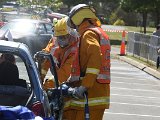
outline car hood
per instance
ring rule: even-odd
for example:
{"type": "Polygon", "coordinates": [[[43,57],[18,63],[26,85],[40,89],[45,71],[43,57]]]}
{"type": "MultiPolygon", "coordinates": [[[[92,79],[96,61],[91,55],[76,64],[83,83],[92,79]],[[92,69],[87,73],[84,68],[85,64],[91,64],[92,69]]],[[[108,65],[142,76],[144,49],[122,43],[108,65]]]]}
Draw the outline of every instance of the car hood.
{"type": "Polygon", "coordinates": [[[0,30],[0,38],[4,38],[5,35],[7,35],[7,32],[11,32],[8,34],[11,34],[13,39],[17,39],[25,37],[34,36],[36,35],[33,33],[23,33],[15,31],[4,31],[0,30]]]}

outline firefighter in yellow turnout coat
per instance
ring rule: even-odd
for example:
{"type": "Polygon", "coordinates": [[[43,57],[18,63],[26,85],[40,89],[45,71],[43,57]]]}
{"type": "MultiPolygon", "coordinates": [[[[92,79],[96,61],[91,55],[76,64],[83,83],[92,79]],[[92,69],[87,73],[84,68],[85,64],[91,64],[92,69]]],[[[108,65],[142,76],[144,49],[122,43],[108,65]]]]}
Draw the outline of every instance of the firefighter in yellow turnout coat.
{"type": "MultiPolygon", "coordinates": [[[[66,81],[70,74],[71,69],[71,65],[73,60],[74,51],[75,53],[74,47],[77,41],[77,38],[73,35],[73,31],[72,34],[68,31],[66,18],[62,18],[62,19],[57,21],[57,22],[54,26],[54,36],[49,42],[45,49],[42,50],[48,53],[51,53],[54,59],[54,61],[56,64],[56,68],[58,76],[59,83],[66,81]]],[[[43,81],[47,73],[49,68],[50,68],[50,64],[48,60],[45,60],[41,65],[41,78],[43,81]]],[[[49,80],[45,81],[44,86],[45,89],[54,87],[53,80],[47,79],[49,80]]]]}
{"type": "Polygon", "coordinates": [[[90,116],[90,120],[102,120],[105,109],[109,109],[110,93],[110,46],[109,39],[107,35],[100,27],[100,22],[98,18],[97,18],[95,14],[95,10],[91,7],[87,5],[83,4],[80,4],[74,7],[73,7],[69,14],[69,18],[67,22],[68,25],[73,28],[76,28],[80,35],[79,47],[76,52],[74,58],[72,65],[71,75],[67,80],[69,84],[74,88],[73,96],[75,96],[75,99],[70,100],[65,103],[64,119],[67,120],[84,120],[84,106],[85,100],[83,95],[86,90],[88,92],[89,106],[90,116]]]}

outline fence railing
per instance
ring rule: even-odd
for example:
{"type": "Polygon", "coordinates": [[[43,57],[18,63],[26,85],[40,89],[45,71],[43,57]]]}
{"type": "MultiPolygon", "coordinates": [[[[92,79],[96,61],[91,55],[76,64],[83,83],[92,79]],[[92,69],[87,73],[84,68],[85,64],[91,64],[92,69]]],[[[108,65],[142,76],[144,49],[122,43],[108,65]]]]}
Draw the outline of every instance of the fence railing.
{"type": "Polygon", "coordinates": [[[154,65],[156,62],[158,54],[157,51],[160,47],[160,37],[159,37],[152,35],[146,35],[141,33],[129,32],[128,33],[127,49],[127,54],[129,54],[145,60],[148,62],[152,62],[154,65]]]}

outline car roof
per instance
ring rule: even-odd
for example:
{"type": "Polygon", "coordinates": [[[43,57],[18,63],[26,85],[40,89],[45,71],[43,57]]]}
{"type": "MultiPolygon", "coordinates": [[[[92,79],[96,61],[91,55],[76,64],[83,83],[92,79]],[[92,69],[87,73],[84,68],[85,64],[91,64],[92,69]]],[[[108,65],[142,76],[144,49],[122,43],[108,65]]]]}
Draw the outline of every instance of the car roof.
{"type": "MultiPolygon", "coordinates": [[[[18,48],[18,46],[22,43],[16,42],[14,42],[10,41],[0,40],[0,48],[2,46],[9,47],[18,48]]],[[[1,52],[1,48],[0,50],[1,52]]],[[[3,50],[3,49],[2,48],[2,50],[3,50]]]]}
{"type": "Polygon", "coordinates": [[[18,55],[19,56],[23,56],[25,59],[26,55],[24,55],[24,53],[29,55],[30,53],[29,49],[27,48],[29,47],[24,44],[19,42],[9,41],[4,40],[0,40],[0,52],[11,52],[18,55]]]}
{"type": "Polygon", "coordinates": [[[49,23],[49,22],[42,20],[29,19],[14,19],[10,21],[15,22],[25,22],[38,23],[49,23]]]}

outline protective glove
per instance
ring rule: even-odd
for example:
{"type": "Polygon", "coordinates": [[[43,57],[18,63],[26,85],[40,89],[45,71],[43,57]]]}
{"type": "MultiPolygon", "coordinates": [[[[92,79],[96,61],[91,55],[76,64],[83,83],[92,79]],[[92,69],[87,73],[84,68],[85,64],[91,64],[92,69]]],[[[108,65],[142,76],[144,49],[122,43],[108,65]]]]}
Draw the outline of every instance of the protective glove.
{"type": "Polygon", "coordinates": [[[34,56],[35,61],[39,61],[43,62],[45,60],[44,56],[40,56],[39,54],[43,51],[39,51],[35,53],[34,56]]]}
{"type": "Polygon", "coordinates": [[[58,95],[59,95],[63,94],[61,95],[66,96],[68,97],[72,95],[72,94],[68,92],[68,90],[70,87],[65,84],[63,84],[59,87],[57,88],[59,89],[55,88],[51,88],[47,89],[47,93],[49,98],[51,99],[58,95]]]}
{"type": "Polygon", "coordinates": [[[71,88],[68,89],[68,95],[69,95],[77,99],[83,99],[84,98],[84,94],[87,90],[86,87],[82,86],[79,87],[71,88]]]}
{"type": "Polygon", "coordinates": [[[83,86],[73,88],[66,85],[67,84],[62,84],[62,86],[57,89],[53,88],[52,89],[48,89],[47,93],[49,98],[51,99],[55,97],[56,95],[60,95],[62,93],[63,96],[76,98],[77,99],[83,99],[84,97],[84,93],[88,90],[83,86]]]}

